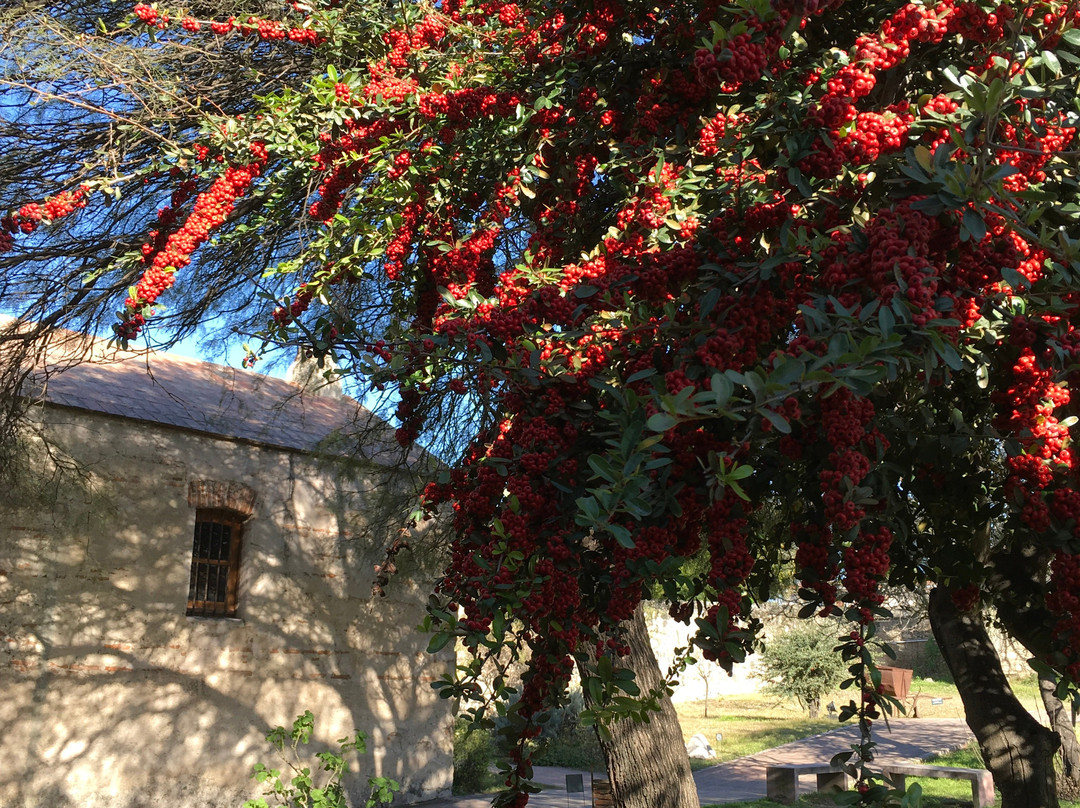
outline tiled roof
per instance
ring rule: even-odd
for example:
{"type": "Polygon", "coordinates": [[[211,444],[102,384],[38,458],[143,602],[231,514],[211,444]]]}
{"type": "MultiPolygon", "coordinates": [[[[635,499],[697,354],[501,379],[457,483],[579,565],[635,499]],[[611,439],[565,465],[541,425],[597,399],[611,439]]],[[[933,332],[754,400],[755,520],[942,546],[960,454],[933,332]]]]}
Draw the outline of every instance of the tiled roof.
{"type": "MultiPolygon", "coordinates": [[[[250,371],[154,351],[133,352],[116,349],[103,340],[68,331],[53,333],[44,366],[34,377],[35,394],[52,404],[213,435],[306,452],[325,451],[340,453],[357,450],[357,441],[334,439],[365,433],[361,454],[382,463],[401,462],[401,452],[394,440],[392,428],[353,399],[342,395],[317,395],[292,382],[250,371]]],[[[418,460],[423,454],[416,450],[410,460],[418,460]]]]}

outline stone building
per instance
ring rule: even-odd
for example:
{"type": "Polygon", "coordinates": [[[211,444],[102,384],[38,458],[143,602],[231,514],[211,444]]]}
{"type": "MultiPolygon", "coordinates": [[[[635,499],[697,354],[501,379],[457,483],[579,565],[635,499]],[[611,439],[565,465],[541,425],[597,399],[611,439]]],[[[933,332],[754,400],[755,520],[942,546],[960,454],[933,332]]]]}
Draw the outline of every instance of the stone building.
{"type": "Polygon", "coordinates": [[[129,354],[69,333],[51,350],[49,363],[72,365],[62,373],[38,374],[32,414],[19,445],[21,474],[0,495],[0,808],[142,808],[233,808],[260,793],[249,777],[254,762],[277,763],[264,735],[309,708],[315,715],[315,751],[357,729],[367,732],[369,753],[352,762],[352,803],[363,804],[367,776],[391,776],[402,783],[399,805],[448,793],[452,778],[452,728],[449,707],[428,685],[452,666],[452,653],[430,656],[418,626],[434,569],[398,556],[400,571],[382,597],[372,597],[374,571],[388,543],[386,512],[408,476],[390,467],[397,455],[377,438],[367,438],[357,459],[356,421],[371,416],[341,394],[315,395],[288,381],[164,354],[129,354]]]}

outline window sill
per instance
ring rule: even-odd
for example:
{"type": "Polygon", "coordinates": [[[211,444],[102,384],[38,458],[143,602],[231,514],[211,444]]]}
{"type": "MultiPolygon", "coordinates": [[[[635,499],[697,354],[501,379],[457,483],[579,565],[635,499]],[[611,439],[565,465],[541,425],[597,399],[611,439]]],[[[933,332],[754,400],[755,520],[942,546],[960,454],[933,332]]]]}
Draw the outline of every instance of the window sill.
{"type": "Polygon", "coordinates": [[[244,625],[245,621],[242,617],[234,616],[232,617],[220,616],[185,615],[186,620],[194,623],[223,624],[233,624],[244,625]]]}

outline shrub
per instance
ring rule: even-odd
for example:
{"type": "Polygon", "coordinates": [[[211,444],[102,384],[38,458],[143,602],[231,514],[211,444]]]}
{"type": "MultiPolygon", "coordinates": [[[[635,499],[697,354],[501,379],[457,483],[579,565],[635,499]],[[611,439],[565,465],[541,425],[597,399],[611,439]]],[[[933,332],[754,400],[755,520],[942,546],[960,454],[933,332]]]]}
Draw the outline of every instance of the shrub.
{"type": "Polygon", "coordinates": [[[583,694],[580,688],[576,687],[569,691],[567,703],[552,712],[549,718],[543,725],[540,739],[553,739],[574,733],[580,726],[580,719],[581,713],[584,709],[584,703],[583,694]]]}
{"type": "Polygon", "coordinates": [[[570,692],[568,703],[556,710],[544,725],[533,758],[534,764],[593,770],[605,768],[606,764],[594,729],[580,725],[580,715],[584,707],[582,691],[578,687],[570,692]]]}
{"type": "Polygon", "coordinates": [[[492,779],[491,768],[493,757],[493,742],[489,732],[481,729],[469,730],[465,721],[459,719],[454,725],[454,769],[453,794],[471,794],[484,792],[490,787],[492,779]]]}
{"type": "Polygon", "coordinates": [[[607,767],[594,730],[590,728],[577,726],[572,730],[549,739],[542,739],[533,758],[533,763],[537,765],[556,766],[586,770],[603,770],[607,767]]]}
{"type": "MultiPolygon", "coordinates": [[[[294,720],[291,730],[278,726],[267,734],[266,739],[276,748],[281,759],[293,774],[282,779],[282,769],[270,768],[261,763],[255,765],[252,778],[267,788],[266,795],[273,799],[275,808],[347,808],[346,794],[341,779],[348,767],[345,758],[349,752],[366,753],[366,741],[363,733],[356,731],[354,736],[338,739],[339,751],[325,751],[314,755],[320,761],[322,771],[327,773],[325,781],[319,788],[309,766],[303,766],[298,747],[309,743],[314,727],[314,717],[310,710],[294,720]]],[[[368,780],[370,795],[365,804],[365,808],[389,804],[400,787],[398,782],[389,778],[373,777],[368,780]]],[[[270,808],[265,796],[244,802],[243,808],[270,808]]]]}
{"type": "Polygon", "coordinates": [[[818,716],[821,698],[837,687],[844,672],[844,662],[833,649],[837,643],[836,637],[830,630],[811,624],[797,626],[769,640],[760,655],[762,670],[756,675],[767,681],[763,690],[788,698],[795,698],[813,719],[818,716]]]}

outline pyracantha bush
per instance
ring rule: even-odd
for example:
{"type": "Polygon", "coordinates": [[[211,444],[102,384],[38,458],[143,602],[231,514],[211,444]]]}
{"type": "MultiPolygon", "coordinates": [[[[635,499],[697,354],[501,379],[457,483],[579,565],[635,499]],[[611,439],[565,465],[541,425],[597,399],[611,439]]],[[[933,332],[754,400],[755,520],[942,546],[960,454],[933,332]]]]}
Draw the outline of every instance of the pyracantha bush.
{"type": "MultiPolygon", "coordinates": [[[[293,258],[267,273],[292,283],[267,312],[267,340],[306,344],[399,393],[397,439],[406,446],[439,427],[425,420],[434,400],[482,404],[473,439],[424,490],[424,513],[448,512],[456,536],[430,612],[436,647],[458,637],[478,659],[527,647],[529,664],[506,731],[516,741],[506,805],[526,802],[529,745],[545,712],[563,700],[575,665],[603,700],[634,689],[617,671],[626,646],[621,627],[650,591],[662,590],[675,617],[695,624],[702,654],[729,669],[754,643],[753,596],[768,591],[771,567],[758,561],[792,550],[807,614],[842,615],[854,626],[837,651],[850,665],[866,752],[872,721],[891,706],[877,688],[871,653],[884,582],[949,585],[969,607],[991,568],[968,542],[992,518],[1004,543],[1039,547],[1047,559],[1056,643],[1045,656],[1064,675],[1078,674],[1080,508],[1071,445],[1070,397],[1080,351],[1077,225],[1077,101],[1071,76],[1080,62],[1080,9],[1055,0],[1029,3],[746,0],[688,2],[443,0],[390,11],[295,3],[280,18],[199,19],[163,4],[136,6],[138,25],[160,38],[247,37],[253,48],[302,47],[320,67],[305,88],[264,95],[242,115],[207,115],[200,138],[162,157],[176,169],[176,195],[152,223],[116,333],[128,341],[152,323],[153,307],[207,242],[274,215],[301,221],[293,258]],[[373,328],[358,328],[366,283],[385,291],[392,313],[373,328]],[[758,529],[760,504],[782,502],[790,528],[778,536],[758,529]],[[685,571],[704,547],[710,561],[685,571]]],[[[87,202],[73,191],[6,217],[1,248],[87,202]]],[[[481,667],[472,664],[442,683],[446,694],[469,699],[481,667]]],[[[1007,602],[1007,587],[983,592],[1007,602]]]]}

